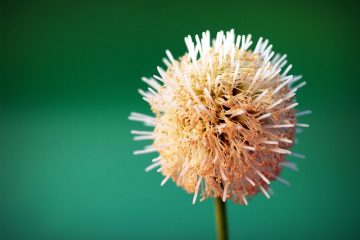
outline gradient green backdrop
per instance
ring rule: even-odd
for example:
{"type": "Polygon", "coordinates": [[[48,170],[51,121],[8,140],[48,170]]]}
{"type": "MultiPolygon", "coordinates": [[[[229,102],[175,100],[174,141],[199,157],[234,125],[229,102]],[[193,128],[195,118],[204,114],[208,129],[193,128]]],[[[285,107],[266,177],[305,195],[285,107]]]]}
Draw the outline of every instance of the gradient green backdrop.
{"type": "Polygon", "coordinates": [[[270,38],[276,51],[288,54],[290,62],[294,65],[293,73],[303,75],[308,84],[299,94],[299,109],[313,109],[313,115],[300,120],[311,125],[299,138],[299,143],[293,150],[308,155],[305,160],[293,159],[299,164],[300,172],[284,171],[283,176],[293,183],[290,188],[274,182],[275,195],[268,201],[262,194],[253,199],[248,207],[228,203],[231,239],[356,239],[359,235],[360,191],[359,182],[359,56],[359,17],[357,5],[345,1],[316,3],[283,3],[250,1],[166,2],[135,1],[57,2],[10,1],[1,3],[0,25],[1,29],[0,64],[0,239],[214,239],[213,200],[208,200],[195,206],[191,204],[192,197],[169,181],[164,187],[160,187],[161,175],[153,172],[147,174],[143,171],[153,156],[132,156],[132,151],[141,148],[143,143],[133,142],[129,129],[142,129],[142,125],[126,120],[130,111],[150,112],[135,90],[144,86],[139,77],[154,75],[166,48],[172,50],[176,57],[186,51],[183,39],[187,34],[195,34],[208,29],[212,31],[235,29],[237,33],[252,33],[255,38],[262,36],[270,38]]]}

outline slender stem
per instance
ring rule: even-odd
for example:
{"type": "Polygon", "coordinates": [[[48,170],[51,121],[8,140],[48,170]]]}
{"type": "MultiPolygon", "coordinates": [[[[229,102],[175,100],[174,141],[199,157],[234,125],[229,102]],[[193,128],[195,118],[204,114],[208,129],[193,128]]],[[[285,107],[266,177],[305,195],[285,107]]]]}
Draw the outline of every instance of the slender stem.
{"type": "Polygon", "coordinates": [[[216,221],[217,235],[217,239],[220,240],[226,240],[228,239],[227,226],[226,209],[226,206],[224,202],[223,202],[221,198],[215,198],[215,213],[216,221]]]}

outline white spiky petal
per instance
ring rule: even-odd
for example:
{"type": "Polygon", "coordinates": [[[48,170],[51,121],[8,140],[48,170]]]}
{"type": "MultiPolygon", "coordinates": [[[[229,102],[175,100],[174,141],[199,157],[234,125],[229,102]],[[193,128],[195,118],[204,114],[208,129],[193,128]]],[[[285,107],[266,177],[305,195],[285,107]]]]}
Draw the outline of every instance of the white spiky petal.
{"type": "Polygon", "coordinates": [[[267,39],[260,38],[253,50],[249,50],[252,44],[251,35],[236,35],[233,30],[225,32],[221,31],[211,40],[209,30],[194,38],[190,36],[184,37],[188,52],[178,59],[174,58],[170,51],[166,50],[166,56],[163,60],[167,70],[157,67],[158,75],[141,79],[149,86],[146,91],[138,90],[145,101],[149,103],[155,116],[150,116],[139,113],[131,113],[130,120],[143,122],[146,126],[155,127],[154,131],[143,131],[133,130],[134,140],[154,140],[153,144],[149,145],[142,150],[135,151],[134,154],[158,152],[160,156],[152,160],[152,164],[145,169],[149,171],[155,168],[165,176],[161,183],[163,186],[170,178],[187,191],[194,194],[193,202],[195,204],[198,194],[202,194],[202,200],[208,197],[221,197],[223,201],[230,199],[238,203],[247,205],[249,197],[261,192],[269,199],[272,192],[268,185],[273,181],[277,180],[287,185],[291,184],[279,176],[283,166],[297,171],[296,163],[285,161],[285,155],[289,154],[302,159],[302,154],[293,153],[289,150],[293,145],[297,127],[306,128],[308,124],[298,123],[296,117],[310,114],[309,110],[296,113],[295,107],[299,104],[294,100],[297,90],[304,86],[306,82],[297,83],[302,76],[288,75],[293,65],[287,65],[286,55],[275,54],[267,39]]]}

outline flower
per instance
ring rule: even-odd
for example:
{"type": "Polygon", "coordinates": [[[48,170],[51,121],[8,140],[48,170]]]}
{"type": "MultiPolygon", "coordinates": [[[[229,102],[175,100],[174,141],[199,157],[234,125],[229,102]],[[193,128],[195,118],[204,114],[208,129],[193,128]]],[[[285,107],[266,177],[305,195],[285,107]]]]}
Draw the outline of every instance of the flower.
{"type": "MultiPolygon", "coordinates": [[[[163,60],[167,70],[158,67],[159,76],[141,79],[149,85],[148,91],[138,90],[144,100],[150,104],[154,117],[138,113],[131,113],[129,119],[142,122],[147,126],[154,126],[154,131],[132,131],[136,140],[153,140],[153,144],[149,145],[142,150],[135,151],[134,154],[158,152],[159,156],[154,159],[146,171],[159,167],[157,171],[165,176],[161,186],[170,178],[188,192],[194,194],[193,203],[195,203],[199,192],[203,200],[209,197],[222,197],[223,201],[230,199],[237,203],[248,205],[247,198],[261,192],[269,199],[269,183],[274,180],[290,184],[279,175],[284,166],[297,170],[296,164],[285,160],[285,155],[292,154],[289,149],[293,146],[296,127],[308,127],[308,124],[297,123],[297,116],[309,114],[310,111],[296,112],[295,108],[298,104],[295,100],[296,91],[306,84],[303,82],[294,87],[294,83],[301,79],[301,76],[288,75],[292,65],[287,65],[286,55],[274,54],[268,40],[259,39],[253,51],[249,49],[252,44],[251,35],[236,35],[233,30],[225,33],[222,31],[217,33],[216,38],[211,41],[209,31],[202,33],[201,39],[197,34],[194,42],[191,36],[185,37],[188,53],[176,60],[168,50],[163,60]]],[[[292,155],[302,157],[299,153],[292,155]]]]}

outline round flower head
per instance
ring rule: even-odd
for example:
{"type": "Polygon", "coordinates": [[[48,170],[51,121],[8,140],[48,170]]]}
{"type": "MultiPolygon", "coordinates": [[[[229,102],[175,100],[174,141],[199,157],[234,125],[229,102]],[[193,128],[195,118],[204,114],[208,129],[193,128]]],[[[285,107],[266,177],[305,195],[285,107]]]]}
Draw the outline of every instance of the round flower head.
{"type": "MultiPolygon", "coordinates": [[[[143,150],[135,151],[134,154],[158,152],[160,156],[156,157],[146,171],[159,167],[157,171],[164,175],[163,185],[170,178],[189,193],[194,193],[193,202],[195,204],[198,193],[202,195],[202,200],[211,197],[221,197],[225,201],[230,198],[236,203],[247,204],[247,198],[261,192],[269,199],[269,185],[271,181],[278,180],[288,185],[279,175],[283,167],[288,167],[296,170],[296,165],[285,160],[285,155],[292,154],[289,150],[293,145],[296,127],[307,127],[307,124],[298,123],[296,117],[311,112],[307,111],[297,113],[294,109],[298,104],[295,100],[295,94],[300,87],[304,86],[305,82],[292,86],[301,76],[288,75],[292,65],[287,66],[286,55],[274,54],[267,40],[259,39],[254,49],[248,49],[252,44],[251,35],[235,35],[233,29],[225,34],[218,31],[216,38],[211,41],[209,32],[202,33],[201,39],[197,34],[194,42],[190,35],[184,39],[189,52],[176,61],[168,49],[166,52],[167,58],[163,60],[167,70],[158,67],[159,76],[143,79],[149,86],[148,91],[139,90],[144,100],[149,103],[156,117],[132,112],[130,119],[143,122],[148,126],[155,126],[154,131],[132,131],[136,140],[153,140],[153,144],[148,146],[143,150]]],[[[299,157],[303,155],[293,154],[299,157]]]]}

